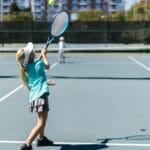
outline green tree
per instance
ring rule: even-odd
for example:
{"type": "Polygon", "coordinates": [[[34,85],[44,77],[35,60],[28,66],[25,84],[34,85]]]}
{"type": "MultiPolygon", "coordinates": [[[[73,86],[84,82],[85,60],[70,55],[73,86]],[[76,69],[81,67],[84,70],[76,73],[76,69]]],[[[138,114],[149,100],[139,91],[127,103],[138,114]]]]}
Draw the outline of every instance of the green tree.
{"type": "Polygon", "coordinates": [[[20,11],[22,12],[17,13],[19,12],[14,12],[9,14],[4,17],[4,21],[17,21],[20,22],[18,21],[25,22],[32,21],[33,19],[33,18],[30,12],[24,11],[20,11]]]}
{"type": "Polygon", "coordinates": [[[99,21],[103,19],[101,17],[103,13],[101,12],[103,11],[93,10],[88,10],[90,11],[86,11],[80,12],[78,13],[78,17],[79,21],[87,22],[90,21],[88,22],[93,21],[99,21]]]}
{"type": "Polygon", "coordinates": [[[140,2],[136,4],[128,11],[127,20],[130,21],[139,21],[146,20],[144,19],[150,20],[150,1],[148,0],[147,1],[147,7],[145,7],[146,5],[145,4],[145,0],[141,0],[140,2]]]}
{"type": "Polygon", "coordinates": [[[125,14],[124,12],[108,13],[101,11],[94,10],[90,10],[90,11],[79,12],[78,15],[79,21],[85,22],[96,21],[107,21],[105,20],[114,21],[125,21],[125,14]]]}
{"type": "Polygon", "coordinates": [[[20,9],[16,1],[17,0],[14,0],[10,7],[10,11],[12,12],[16,12],[21,10],[20,9]]]}
{"type": "Polygon", "coordinates": [[[117,12],[115,13],[110,13],[108,19],[110,21],[125,21],[125,13],[123,12],[117,12]]]}
{"type": "Polygon", "coordinates": [[[11,5],[10,9],[10,13],[4,17],[4,21],[19,21],[23,22],[32,21],[33,19],[32,15],[31,14],[31,8],[30,7],[23,10],[21,10],[17,4],[16,0],[14,0],[12,4],[11,5]]]}

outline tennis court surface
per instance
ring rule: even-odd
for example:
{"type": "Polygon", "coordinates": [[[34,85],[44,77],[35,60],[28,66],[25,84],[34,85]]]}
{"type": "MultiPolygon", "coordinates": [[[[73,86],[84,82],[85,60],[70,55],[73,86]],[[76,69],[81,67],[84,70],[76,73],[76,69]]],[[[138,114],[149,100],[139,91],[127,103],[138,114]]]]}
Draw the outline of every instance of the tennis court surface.
{"type": "MultiPolygon", "coordinates": [[[[49,98],[51,110],[49,114],[46,130],[46,136],[55,141],[55,145],[51,147],[38,148],[33,144],[34,149],[41,150],[98,150],[102,149],[115,150],[146,150],[150,149],[150,68],[150,54],[134,54],[128,53],[124,54],[110,53],[82,53],[66,54],[66,63],[62,64],[57,63],[57,54],[49,52],[48,57],[52,65],[51,70],[47,72],[48,79],[54,80],[57,84],[54,86],[50,86],[50,90],[51,94],[49,98]]],[[[18,75],[19,67],[15,59],[15,54],[0,55],[0,84],[0,116],[1,120],[0,127],[0,150],[17,150],[24,141],[27,136],[34,125],[36,120],[36,114],[30,114],[28,111],[28,92],[21,87],[18,75]]]]}

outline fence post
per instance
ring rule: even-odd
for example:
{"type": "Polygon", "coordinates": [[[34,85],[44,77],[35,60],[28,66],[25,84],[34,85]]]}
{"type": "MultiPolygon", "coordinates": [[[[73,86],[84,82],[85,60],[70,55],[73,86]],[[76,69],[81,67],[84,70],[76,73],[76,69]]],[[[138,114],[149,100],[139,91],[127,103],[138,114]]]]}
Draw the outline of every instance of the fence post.
{"type": "Polygon", "coordinates": [[[3,48],[4,46],[4,41],[3,28],[3,21],[0,22],[0,26],[1,38],[1,44],[3,48]]]}

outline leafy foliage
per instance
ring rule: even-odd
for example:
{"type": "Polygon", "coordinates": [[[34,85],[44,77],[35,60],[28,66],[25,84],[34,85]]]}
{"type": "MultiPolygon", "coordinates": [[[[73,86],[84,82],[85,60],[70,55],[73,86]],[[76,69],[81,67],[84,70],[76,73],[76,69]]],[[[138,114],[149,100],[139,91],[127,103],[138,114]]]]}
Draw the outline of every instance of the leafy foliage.
{"type": "Polygon", "coordinates": [[[32,15],[31,14],[31,8],[27,8],[23,10],[20,9],[16,1],[17,0],[14,0],[10,7],[10,13],[4,17],[4,21],[11,22],[11,21],[26,22],[34,20],[33,19],[32,15]]]}
{"type": "Polygon", "coordinates": [[[88,10],[90,11],[86,11],[80,12],[78,13],[78,17],[79,21],[87,22],[88,20],[88,22],[93,21],[99,21],[103,19],[101,19],[102,11],[94,10],[88,10]]]}
{"type": "Polygon", "coordinates": [[[127,14],[128,14],[127,17],[127,21],[141,21],[145,20],[149,21],[150,19],[150,1],[148,0],[147,1],[147,6],[145,2],[146,2],[145,0],[141,0],[140,2],[136,4],[131,8],[127,14]]]}
{"type": "Polygon", "coordinates": [[[17,0],[14,0],[10,7],[10,11],[12,12],[16,12],[21,10],[20,9],[16,1],[17,0]]]}
{"type": "Polygon", "coordinates": [[[33,19],[31,13],[26,11],[21,11],[19,12],[13,12],[4,17],[4,21],[16,21],[21,22],[19,21],[23,22],[26,22],[34,20],[33,19]]]}

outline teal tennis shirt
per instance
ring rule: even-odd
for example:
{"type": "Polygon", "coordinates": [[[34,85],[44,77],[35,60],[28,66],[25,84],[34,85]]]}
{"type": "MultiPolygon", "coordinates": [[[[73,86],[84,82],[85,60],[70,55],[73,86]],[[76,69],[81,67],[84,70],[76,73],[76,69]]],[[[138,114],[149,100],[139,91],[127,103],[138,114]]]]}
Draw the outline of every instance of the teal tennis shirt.
{"type": "Polygon", "coordinates": [[[45,69],[45,65],[43,61],[41,60],[37,60],[27,65],[27,79],[30,93],[29,98],[29,102],[31,102],[42,96],[42,95],[46,93],[49,94],[49,89],[46,76],[45,69]]]}

